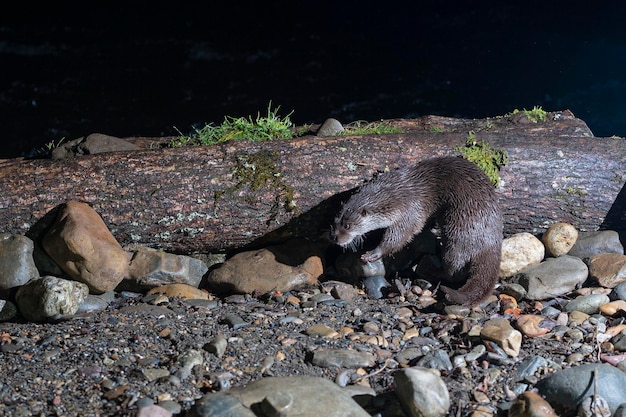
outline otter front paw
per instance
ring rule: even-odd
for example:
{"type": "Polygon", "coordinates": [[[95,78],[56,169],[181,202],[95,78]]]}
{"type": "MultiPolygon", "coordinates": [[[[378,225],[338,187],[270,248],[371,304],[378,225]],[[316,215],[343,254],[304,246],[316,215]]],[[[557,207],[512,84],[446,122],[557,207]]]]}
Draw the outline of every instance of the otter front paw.
{"type": "Polygon", "coordinates": [[[468,305],[469,297],[465,294],[459,291],[442,285],[440,288],[445,294],[447,300],[453,303],[463,305],[468,305]]]}
{"type": "Polygon", "coordinates": [[[382,251],[378,248],[375,249],[367,252],[362,255],[361,258],[363,262],[373,262],[378,260],[382,258],[382,251]]]}

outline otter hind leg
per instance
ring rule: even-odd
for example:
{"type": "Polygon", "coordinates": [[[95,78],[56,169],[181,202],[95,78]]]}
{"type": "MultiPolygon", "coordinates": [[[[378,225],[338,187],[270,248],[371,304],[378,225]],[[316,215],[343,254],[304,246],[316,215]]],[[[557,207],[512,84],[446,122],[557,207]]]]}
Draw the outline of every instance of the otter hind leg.
{"type": "Polygon", "coordinates": [[[452,289],[444,286],[441,287],[445,293],[448,300],[452,302],[469,306],[473,306],[479,303],[488,297],[493,291],[498,279],[501,254],[501,245],[494,245],[482,251],[470,260],[467,272],[467,280],[463,286],[457,290],[452,289]]]}

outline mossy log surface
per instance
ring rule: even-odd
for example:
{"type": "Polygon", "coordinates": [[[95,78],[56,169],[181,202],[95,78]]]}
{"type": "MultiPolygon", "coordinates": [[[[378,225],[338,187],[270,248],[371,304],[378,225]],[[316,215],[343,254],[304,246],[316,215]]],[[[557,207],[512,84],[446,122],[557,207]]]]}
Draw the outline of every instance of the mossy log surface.
{"type": "MultiPolygon", "coordinates": [[[[260,143],[233,141],[218,145],[169,149],[151,149],[90,155],[67,160],[37,160],[13,159],[0,161],[0,232],[24,234],[37,238],[54,215],[54,208],[70,199],[89,203],[101,216],[121,245],[139,244],[179,253],[226,251],[294,236],[322,239],[329,228],[342,200],[347,198],[350,190],[371,178],[374,173],[392,169],[430,157],[459,154],[454,147],[464,145],[469,131],[474,131],[477,139],[508,152],[510,162],[500,171],[502,183],[498,191],[505,218],[505,234],[526,231],[538,234],[553,222],[566,221],[585,231],[603,228],[624,229],[626,223],[624,182],[626,178],[626,140],[619,138],[596,138],[583,122],[568,111],[549,113],[548,121],[534,124],[519,117],[467,120],[431,116],[393,122],[406,130],[401,134],[334,137],[306,136],[294,139],[260,143]]],[[[135,143],[150,144],[164,139],[128,138],[135,143]]]]}

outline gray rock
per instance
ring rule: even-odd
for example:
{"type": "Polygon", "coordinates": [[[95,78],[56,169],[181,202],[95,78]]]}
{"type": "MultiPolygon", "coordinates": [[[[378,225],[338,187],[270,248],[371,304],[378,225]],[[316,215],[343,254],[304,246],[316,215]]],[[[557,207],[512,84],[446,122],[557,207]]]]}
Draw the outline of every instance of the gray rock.
{"type": "MultiPolygon", "coordinates": [[[[626,331],[623,331],[611,338],[610,341],[613,345],[614,349],[621,352],[626,352],[626,331]]],[[[625,401],[626,403],[626,398],[625,401]]]]}
{"type": "Polygon", "coordinates": [[[626,282],[624,282],[614,287],[609,297],[613,300],[626,300],[626,282]]]}
{"type": "Polygon", "coordinates": [[[574,299],[567,303],[567,304],[563,309],[568,312],[576,311],[580,311],[587,314],[595,314],[598,310],[600,306],[611,302],[608,296],[604,294],[588,294],[590,295],[581,296],[574,299]]]}
{"type": "Polygon", "coordinates": [[[517,365],[516,372],[516,379],[520,380],[530,376],[533,376],[540,368],[548,366],[548,361],[544,358],[540,356],[533,356],[521,362],[517,365]]]}
{"type": "Polygon", "coordinates": [[[78,310],[79,306],[85,299],[89,292],[87,285],[76,281],[71,281],[51,276],[44,276],[44,277],[34,280],[19,288],[16,294],[16,303],[22,315],[29,321],[44,321],[48,319],[71,315],[75,314],[78,310]]]}
{"type": "Polygon", "coordinates": [[[17,315],[17,307],[11,301],[5,300],[0,300],[0,322],[9,321],[17,315]]]}
{"type": "Polygon", "coordinates": [[[369,277],[379,275],[385,275],[385,266],[382,259],[372,262],[364,263],[358,254],[353,252],[347,252],[339,255],[335,261],[335,268],[339,277],[345,280],[354,280],[363,277],[369,277]]]}
{"type": "Polygon", "coordinates": [[[437,349],[430,352],[423,357],[419,359],[416,365],[425,368],[429,368],[446,371],[451,371],[453,368],[451,361],[448,355],[445,351],[440,349],[437,349]]]}
{"type": "Polygon", "coordinates": [[[168,253],[163,251],[141,246],[131,247],[126,249],[131,255],[128,273],[128,278],[124,281],[124,286],[130,286],[139,289],[153,288],[163,285],[177,283],[187,284],[197,288],[208,269],[204,262],[198,259],[187,256],[168,253]]]}
{"type": "Polygon", "coordinates": [[[4,233],[0,235],[0,290],[22,286],[28,282],[39,277],[39,273],[37,269],[33,258],[34,242],[26,236],[4,233]]]}
{"type": "Polygon", "coordinates": [[[239,401],[238,398],[228,393],[220,392],[216,393],[210,394],[204,396],[199,400],[195,402],[194,406],[186,413],[186,417],[221,417],[225,416],[230,417],[257,417],[257,415],[239,401]]]}
{"type": "Polygon", "coordinates": [[[380,275],[377,275],[366,278],[363,283],[367,294],[370,298],[375,299],[380,299],[384,297],[382,290],[384,288],[390,287],[390,283],[386,280],[384,276],[380,275]]]}
{"type": "Polygon", "coordinates": [[[616,231],[608,230],[603,231],[591,232],[580,232],[577,241],[568,253],[570,256],[574,256],[583,259],[602,253],[613,253],[624,254],[624,248],[619,239],[619,235],[616,231]]]}
{"type": "Polygon", "coordinates": [[[329,118],[325,120],[316,133],[317,136],[325,137],[337,135],[341,133],[345,130],[341,123],[337,120],[333,118],[329,118]]]}
{"type": "Polygon", "coordinates": [[[609,364],[585,364],[560,371],[550,375],[540,381],[535,385],[539,392],[555,409],[558,413],[565,414],[575,411],[585,398],[596,394],[604,398],[608,404],[611,412],[615,412],[620,405],[626,400],[626,374],[609,364]]]}
{"type": "Polygon", "coordinates": [[[366,367],[370,367],[374,366],[376,362],[374,356],[367,352],[360,352],[355,350],[327,349],[318,349],[313,352],[311,363],[317,366],[324,367],[353,368],[366,367]]]}
{"type": "Polygon", "coordinates": [[[97,295],[89,294],[85,299],[80,305],[76,313],[87,313],[91,312],[104,311],[108,306],[115,298],[115,294],[112,290],[102,294],[97,295]]]}
{"type": "Polygon", "coordinates": [[[337,385],[325,379],[316,377],[267,377],[253,382],[245,387],[233,387],[227,394],[223,393],[209,394],[200,399],[187,414],[188,417],[211,417],[215,416],[244,417],[267,416],[294,417],[342,417],[346,416],[355,417],[371,417],[368,413],[361,407],[337,385]]]}
{"type": "Polygon", "coordinates": [[[568,255],[563,255],[557,258],[550,258],[538,265],[525,269],[513,277],[511,281],[521,285],[527,290],[527,298],[533,300],[542,300],[565,294],[573,290],[585,281],[588,275],[588,269],[584,262],[579,258],[568,255]]]}
{"type": "Polygon", "coordinates": [[[438,371],[431,369],[419,367],[412,367],[399,370],[394,375],[395,392],[407,414],[412,417],[437,417],[446,415],[450,406],[450,400],[447,388],[438,371]]]}

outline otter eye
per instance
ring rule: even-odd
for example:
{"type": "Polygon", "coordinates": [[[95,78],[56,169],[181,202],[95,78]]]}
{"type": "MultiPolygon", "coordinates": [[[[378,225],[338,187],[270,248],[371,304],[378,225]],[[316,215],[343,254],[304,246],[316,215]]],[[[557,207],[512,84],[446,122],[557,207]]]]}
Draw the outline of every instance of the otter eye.
{"type": "Polygon", "coordinates": [[[361,216],[364,217],[367,215],[367,211],[366,209],[362,209],[360,213],[361,216]]]}
{"type": "Polygon", "coordinates": [[[344,223],[343,228],[347,230],[350,229],[351,225],[348,223],[344,223]]]}

